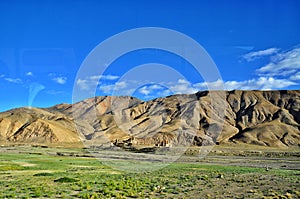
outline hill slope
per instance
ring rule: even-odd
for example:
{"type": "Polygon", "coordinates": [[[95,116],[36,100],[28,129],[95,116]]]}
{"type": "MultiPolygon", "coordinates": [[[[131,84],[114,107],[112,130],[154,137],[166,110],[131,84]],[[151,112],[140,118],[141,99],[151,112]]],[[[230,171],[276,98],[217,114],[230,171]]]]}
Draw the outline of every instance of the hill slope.
{"type": "Polygon", "coordinates": [[[74,123],[69,118],[62,114],[53,114],[44,110],[35,108],[21,108],[17,109],[14,109],[0,114],[0,133],[1,139],[13,142],[41,143],[66,142],[76,142],[80,141],[77,132],[76,134],[74,123]]]}
{"type": "Polygon", "coordinates": [[[230,91],[226,92],[212,91],[205,91],[189,95],[175,95],[164,98],[158,98],[150,101],[144,102],[132,97],[99,97],[87,99],[72,105],[68,104],[62,104],[44,109],[29,108],[14,109],[0,114],[0,135],[2,140],[28,142],[76,142],[80,138],[87,142],[100,143],[111,142],[115,143],[126,141],[131,144],[147,146],[162,145],[208,145],[215,142],[223,144],[227,142],[244,143],[276,147],[300,146],[300,91],[230,91]]]}

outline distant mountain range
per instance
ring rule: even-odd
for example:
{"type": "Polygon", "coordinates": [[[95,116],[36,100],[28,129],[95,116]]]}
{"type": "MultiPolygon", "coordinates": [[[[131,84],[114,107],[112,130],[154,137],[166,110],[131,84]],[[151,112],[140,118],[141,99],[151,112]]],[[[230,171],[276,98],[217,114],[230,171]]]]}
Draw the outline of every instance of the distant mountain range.
{"type": "Polygon", "coordinates": [[[221,144],[230,142],[235,143],[242,143],[274,147],[300,147],[300,91],[245,91],[236,90],[232,91],[205,91],[187,95],[175,95],[148,101],[144,101],[131,97],[97,97],[84,100],[74,104],[61,104],[46,108],[19,108],[0,113],[0,142],[17,143],[69,143],[82,141],[87,143],[98,144],[112,143],[116,144],[124,142],[139,146],[178,146],[191,144],[196,145],[210,145],[214,143],[221,144]]]}

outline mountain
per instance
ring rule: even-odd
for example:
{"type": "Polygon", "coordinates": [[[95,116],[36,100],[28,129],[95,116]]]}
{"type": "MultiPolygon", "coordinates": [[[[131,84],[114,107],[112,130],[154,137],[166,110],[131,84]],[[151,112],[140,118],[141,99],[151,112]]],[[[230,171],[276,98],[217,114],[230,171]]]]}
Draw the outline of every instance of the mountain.
{"type": "Polygon", "coordinates": [[[80,141],[73,122],[71,119],[62,114],[53,114],[47,111],[41,109],[33,108],[18,108],[0,114],[0,134],[1,140],[4,140],[12,142],[42,143],[65,142],[76,142],[80,141]]]}
{"type": "Polygon", "coordinates": [[[0,113],[0,140],[11,142],[60,143],[77,142],[81,139],[90,145],[113,143],[117,145],[125,144],[139,146],[165,146],[210,145],[214,143],[221,144],[230,142],[235,143],[242,143],[274,147],[300,147],[300,91],[245,91],[235,90],[233,91],[205,91],[187,95],[175,95],[148,101],[144,101],[131,97],[97,97],[84,100],[74,104],[61,104],[42,109],[34,108],[22,108],[0,113]]]}

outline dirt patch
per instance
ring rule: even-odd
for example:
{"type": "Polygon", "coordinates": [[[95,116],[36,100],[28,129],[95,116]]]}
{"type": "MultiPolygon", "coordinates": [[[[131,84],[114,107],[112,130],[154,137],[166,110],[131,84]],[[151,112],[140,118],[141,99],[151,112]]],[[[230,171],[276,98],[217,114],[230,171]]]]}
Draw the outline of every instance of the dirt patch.
{"type": "Polygon", "coordinates": [[[94,168],[94,166],[90,166],[80,165],[72,165],[72,167],[79,168],[94,168]]]}
{"type": "Polygon", "coordinates": [[[16,162],[14,163],[21,165],[19,166],[28,167],[33,167],[38,165],[36,164],[25,162],[16,162]]]}

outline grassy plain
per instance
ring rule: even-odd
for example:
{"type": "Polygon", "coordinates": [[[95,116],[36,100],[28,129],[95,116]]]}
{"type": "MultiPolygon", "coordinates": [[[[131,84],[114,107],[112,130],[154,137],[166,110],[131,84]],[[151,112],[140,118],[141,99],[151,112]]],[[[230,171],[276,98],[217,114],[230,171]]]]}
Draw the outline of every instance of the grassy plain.
{"type": "Polygon", "coordinates": [[[134,173],[123,171],[110,167],[104,160],[92,158],[85,149],[46,148],[40,147],[21,146],[13,147],[0,147],[0,198],[126,198],[300,198],[300,181],[299,158],[296,153],[289,153],[291,158],[276,156],[264,157],[261,153],[245,154],[242,159],[236,158],[242,155],[234,156],[235,152],[228,149],[232,154],[226,153],[227,148],[214,150],[206,157],[200,160],[187,155],[178,161],[164,166],[162,162],[142,162],[123,159],[109,160],[116,163],[125,164],[129,167],[138,167],[143,164],[160,168],[151,172],[145,171],[134,173]],[[281,163],[274,166],[272,162],[281,163]]]}

